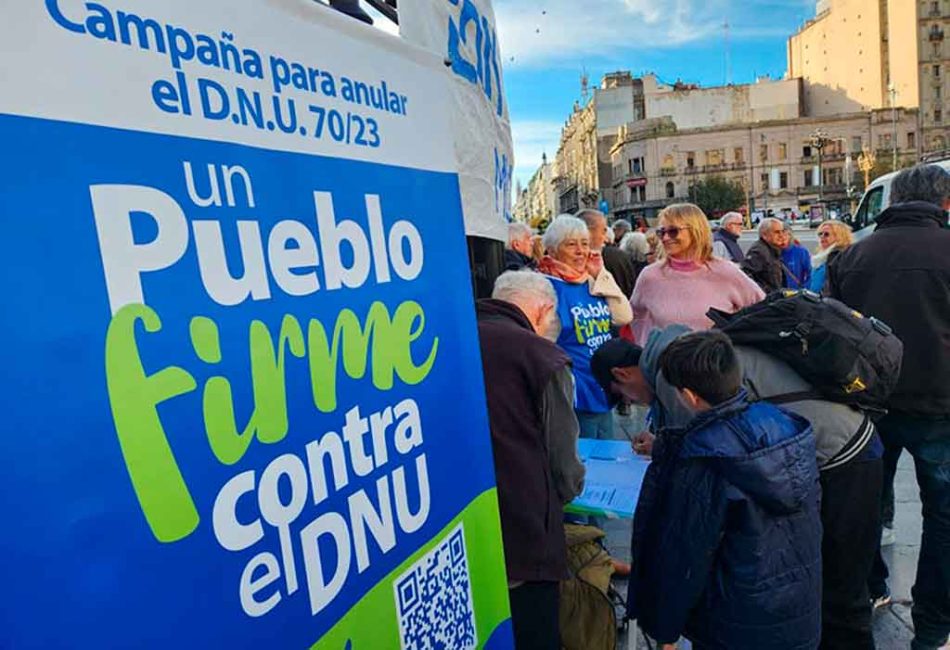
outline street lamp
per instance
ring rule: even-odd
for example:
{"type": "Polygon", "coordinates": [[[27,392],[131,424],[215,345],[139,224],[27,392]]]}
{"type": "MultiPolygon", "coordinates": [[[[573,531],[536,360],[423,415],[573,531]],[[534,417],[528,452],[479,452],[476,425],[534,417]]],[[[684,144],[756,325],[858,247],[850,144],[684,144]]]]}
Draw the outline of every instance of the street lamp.
{"type": "Polygon", "coordinates": [[[818,201],[822,202],[823,173],[822,162],[822,154],[824,147],[831,143],[834,139],[828,136],[821,128],[817,128],[814,133],[810,136],[810,140],[813,147],[817,149],[818,155],[818,201]]]}

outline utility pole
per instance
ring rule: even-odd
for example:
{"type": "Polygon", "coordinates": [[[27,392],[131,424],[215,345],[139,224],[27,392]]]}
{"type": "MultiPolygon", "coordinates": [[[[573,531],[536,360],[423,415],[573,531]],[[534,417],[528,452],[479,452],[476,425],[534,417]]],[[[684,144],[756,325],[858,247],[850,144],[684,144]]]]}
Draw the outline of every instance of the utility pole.
{"type": "Polygon", "coordinates": [[[892,171],[896,171],[898,167],[897,116],[896,97],[897,92],[895,87],[892,82],[888,87],[888,91],[890,96],[892,108],[892,116],[893,134],[892,149],[893,153],[892,164],[892,171]]]}
{"type": "Polygon", "coordinates": [[[731,85],[732,83],[731,49],[730,32],[730,26],[727,18],[723,23],[725,54],[725,81],[726,85],[731,85]]]}

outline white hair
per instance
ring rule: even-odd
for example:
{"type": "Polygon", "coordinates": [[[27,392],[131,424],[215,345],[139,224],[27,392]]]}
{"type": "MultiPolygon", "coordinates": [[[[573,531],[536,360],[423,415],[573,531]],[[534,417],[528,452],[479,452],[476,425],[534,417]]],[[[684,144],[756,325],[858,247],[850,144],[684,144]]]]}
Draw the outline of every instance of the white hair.
{"type": "Polygon", "coordinates": [[[531,227],[526,224],[518,222],[513,222],[508,225],[508,248],[510,249],[513,242],[527,236],[532,236],[536,233],[531,227]]]}
{"type": "Polygon", "coordinates": [[[587,225],[584,220],[578,218],[567,214],[561,214],[554,219],[548,227],[543,235],[542,242],[546,251],[554,251],[566,239],[573,236],[578,236],[589,237],[589,230],[587,225]]]}
{"type": "Polygon", "coordinates": [[[721,226],[726,226],[728,222],[732,220],[737,219],[744,224],[744,218],[742,214],[738,212],[732,211],[722,216],[720,223],[721,226]]]}
{"type": "Polygon", "coordinates": [[[649,243],[645,234],[637,231],[625,233],[619,245],[620,249],[631,254],[637,262],[645,262],[650,251],[649,243]]]}
{"type": "Polygon", "coordinates": [[[784,228],[784,223],[779,219],[772,217],[768,217],[763,219],[762,219],[758,227],[758,232],[760,236],[770,233],[772,229],[772,224],[778,224],[784,228]]]}
{"type": "Polygon", "coordinates": [[[557,295],[550,281],[542,275],[533,271],[508,271],[503,273],[496,279],[491,297],[520,306],[543,306],[549,304],[556,308],[557,304],[557,295]]]}

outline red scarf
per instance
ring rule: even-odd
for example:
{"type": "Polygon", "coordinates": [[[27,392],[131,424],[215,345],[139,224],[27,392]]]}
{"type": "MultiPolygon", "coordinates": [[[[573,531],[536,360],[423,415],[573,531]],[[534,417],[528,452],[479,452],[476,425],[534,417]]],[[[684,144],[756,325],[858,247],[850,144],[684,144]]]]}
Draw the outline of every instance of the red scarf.
{"type": "Polygon", "coordinates": [[[540,262],[538,269],[541,273],[553,276],[561,279],[569,283],[578,284],[585,282],[589,276],[588,271],[578,271],[572,267],[546,254],[540,262]]]}

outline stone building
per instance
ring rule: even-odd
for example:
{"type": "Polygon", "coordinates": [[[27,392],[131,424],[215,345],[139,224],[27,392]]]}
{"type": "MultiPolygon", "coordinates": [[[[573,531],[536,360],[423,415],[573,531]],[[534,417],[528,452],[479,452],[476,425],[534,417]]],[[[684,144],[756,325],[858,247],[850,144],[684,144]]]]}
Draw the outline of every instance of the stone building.
{"type": "Polygon", "coordinates": [[[679,129],[710,127],[758,120],[789,119],[802,114],[800,81],[761,79],[757,83],[716,88],[705,88],[679,83],[663,84],[653,74],[634,79],[627,70],[606,75],[586,106],[576,104],[563,129],[555,162],[555,185],[558,198],[558,212],[573,212],[582,207],[596,207],[606,200],[608,209],[613,210],[615,176],[611,156],[621,129],[633,124],[647,123],[652,118],[666,117],[679,129]]]}
{"type": "Polygon", "coordinates": [[[804,99],[808,116],[823,116],[899,106],[920,108],[917,145],[919,154],[947,149],[947,85],[945,81],[950,63],[950,51],[944,41],[950,22],[950,0],[823,0],[816,5],[816,16],[788,40],[788,77],[801,77],[804,81],[804,99]]]}
{"type": "MultiPolygon", "coordinates": [[[[742,185],[750,205],[758,209],[803,211],[819,199],[846,209],[851,198],[857,198],[863,185],[857,167],[857,158],[863,149],[891,151],[895,113],[888,108],[873,111],[832,116],[766,120],[701,128],[682,129],[668,116],[631,123],[620,129],[610,153],[612,166],[612,212],[617,218],[638,215],[651,217],[668,204],[688,199],[690,185],[715,175],[742,185]],[[818,151],[811,136],[820,129],[830,141],[822,147],[820,170],[818,151]]],[[[901,109],[897,111],[898,153],[902,161],[916,161],[918,111],[901,109]]]]}
{"type": "Polygon", "coordinates": [[[542,154],[542,163],[532,176],[526,187],[517,198],[514,210],[515,219],[536,226],[543,221],[549,221],[556,215],[559,208],[553,182],[553,165],[547,161],[547,155],[542,154]]]}

